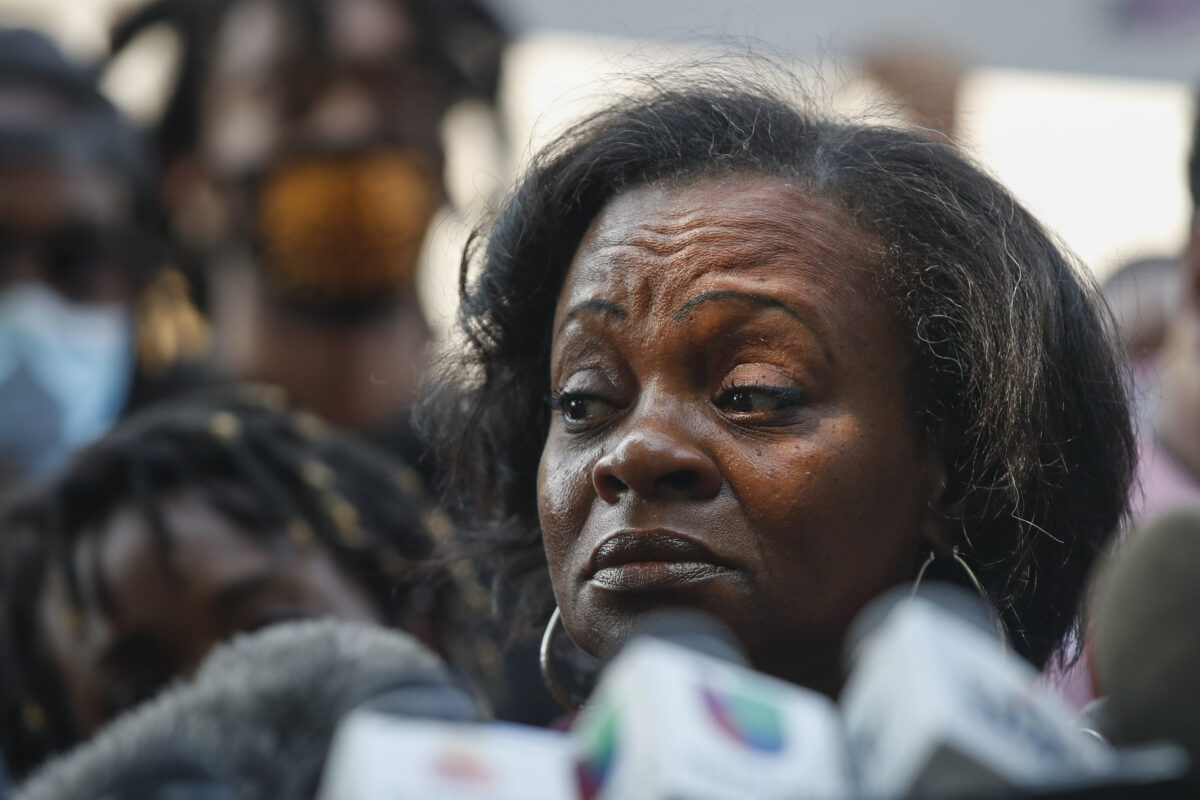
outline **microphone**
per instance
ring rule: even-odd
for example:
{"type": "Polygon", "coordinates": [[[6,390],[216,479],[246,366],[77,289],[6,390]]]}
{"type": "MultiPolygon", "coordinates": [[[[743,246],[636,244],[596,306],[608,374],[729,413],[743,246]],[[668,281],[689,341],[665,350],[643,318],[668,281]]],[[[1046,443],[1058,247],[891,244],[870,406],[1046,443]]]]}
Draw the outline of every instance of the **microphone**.
{"type": "MultiPolygon", "coordinates": [[[[123,786],[128,775],[144,770],[161,776],[174,759],[175,776],[199,775],[205,765],[220,765],[221,775],[210,774],[208,785],[224,782],[236,799],[308,800],[313,796],[336,723],[349,711],[367,702],[393,709],[419,707],[421,713],[443,714],[454,719],[483,717],[438,658],[409,635],[393,630],[328,619],[281,624],[238,638],[214,651],[190,682],[174,685],[155,699],[118,718],[92,740],[47,764],[27,781],[16,794],[17,800],[79,800],[99,797],[102,787],[123,786]],[[170,747],[171,759],[159,756],[165,745],[170,747]],[[142,766],[146,757],[159,765],[142,766]]],[[[200,795],[214,800],[219,794],[200,795]]]]}
{"type": "Polygon", "coordinates": [[[327,768],[316,796],[317,800],[394,800],[398,798],[437,798],[441,800],[575,800],[570,744],[563,733],[510,723],[473,724],[468,722],[404,718],[366,708],[351,713],[339,727],[330,752],[327,768]]]}
{"type": "Polygon", "coordinates": [[[869,603],[847,633],[847,650],[852,669],[842,693],[841,704],[862,793],[873,798],[1002,796],[1018,791],[1053,789],[1098,781],[1117,772],[1117,758],[1101,740],[1078,731],[1064,702],[1040,688],[1033,666],[1004,651],[996,636],[995,617],[976,595],[953,585],[928,582],[915,598],[907,587],[894,590],[869,603]]]}
{"type": "Polygon", "coordinates": [[[1200,660],[1200,579],[1200,513],[1194,511],[1173,513],[1130,535],[1124,548],[1108,564],[1099,578],[1092,628],[1094,662],[1100,687],[1107,698],[1103,714],[1105,732],[1121,745],[1167,740],[1182,746],[1191,757],[1193,782],[1200,782],[1200,660]]]}
{"type": "Polygon", "coordinates": [[[502,722],[488,722],[462,703],[463,697],[445,697],[445,683],[411,681],[406,685],[380,693],[345,717],[337,728],[316,796],[317,800],[392,800],[399,797],[475,800],[575,800],[570,745],[564,733],[502,722]]]}
{"type": "Polygon", "coordinates": [[[579,796],[587,800],[666,800],[671,797],[716,800],[850,797],[853,786],[843,729],[835,705],[824,696],[749,669],[740,645],[722,625],[700,613],[680,611],[656,613],[631,635],[602,672],[596,691],[570,730],[577,751],[579,796]]]}

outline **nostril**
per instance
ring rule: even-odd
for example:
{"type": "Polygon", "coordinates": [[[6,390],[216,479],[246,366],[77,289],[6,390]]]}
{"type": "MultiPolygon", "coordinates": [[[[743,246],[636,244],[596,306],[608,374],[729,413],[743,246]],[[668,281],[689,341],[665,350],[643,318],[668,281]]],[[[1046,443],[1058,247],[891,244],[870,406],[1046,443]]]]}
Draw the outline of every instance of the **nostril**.
{"type": "Polygon", "coordinates": [[[685,469],[671,472],[658,478],[655,482],[660,488],[683,492],[691,491],[699,484],[700,478],[696,470],[685,469]]]}
{"type": "Polygon", "coordinates": [[[598,483],[598,488],[602,496],[610,495],[614,497],[625,491],[629,488],[627,484],[615,475],[611,473],[600,475],[598,483]]]}
{"type": "Polygon", "coordinates": [[[679,498],[702,499],[710,497],[719,491],[722,481],[718,466],[685,431],[675,427],[663,429],[647,426],[638,426],[613,449],[599,458],[592,468],[593,486],[600,499],[611,504],[618,503],[627,494],[645,498],[669,496],[679,498]]]}

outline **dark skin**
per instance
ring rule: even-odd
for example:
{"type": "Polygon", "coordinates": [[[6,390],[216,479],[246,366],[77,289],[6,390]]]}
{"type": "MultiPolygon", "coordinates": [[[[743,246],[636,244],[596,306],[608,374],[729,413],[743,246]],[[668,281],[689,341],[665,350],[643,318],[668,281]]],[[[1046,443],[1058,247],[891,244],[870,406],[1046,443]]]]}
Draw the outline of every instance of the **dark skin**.
{"type": "Polygon", "coordinates": [[[24,282],[44,282],[70,300],[85,302],[130,302],[135,290],[121,247],[133,238],[134,227],[131,197],[120,181],[99,167],[79,162],[27,161],[0,166],[0,289],[24,282]]]}
{"type": "Polygon", "coordinates": [[[830,204],[778,179],[744,175],[701,179],[678,186],[639,188],[618,196],[595,220],[574,256],[557,307],[551,358],[551,382],[556,408],[543,452],[538,481],[539,513],[555,593],[568,633],[585,650],[596,655],[620,641],[645,610],[670,605],[694,606],[721,619],[743,640],[757,668],[835,696],[841,685],[840,648],[846,628],[862,605],[885,589],[913,577],[922,544],[943,549],[945,470],[940,454],[919,432],[903,383],[909,357],[897,324],[871,289],[870,272],[879,267],[867,240],[830,204]]]}
{"type": "Polygon", "coordinates": [[[353,621],[381,623],[381,614],[362,588],[351,579],[318,544],[301,550],[282,539],[272,547],[241,532],[237,525],[218,512],[194,489],[184,489],[163,502],[165,520],[176,539],[179,574],[173,574],[139,511],[128,505],[120,506],[105,523],[80,539],[73,556],[85,600],[85,611],[77,617],[68,601],[62,572],[51,571],[41,597],[40,624],[71,706],[84,733],[90,735],[118,713],[153,695],[171,680],[192,675],[215,646],[235,635],[291,619],[331,616],[353,621]]]}
{"type": "MultiPolygon", "coordinates": [[[[317,54],[300,48],[294,21],[272,0],[245,0],[223,22],[214,49],[204,100],[203,159],[215,186],[258,171],[295,153],[335,151],[370,144],[400,147],[429,166],[429,175],[406,190],[440,203],[442,155],[439,129],[445,83],[417,58],[420,30],[403,6],[390,0],[330,0],[326,48],[317,54]]],[[[416,390],[417,377],[426,360],[431,333],[415,295],[397,303],[386,315],[353,324],[332,325],[277,310],[267,300],[267,291],[249,271],[218,271],[215,280],[218,350],[230,370],[250,379],[281,385],[295,404],[339,425],[360,431],[390,422],[408,410],[416,390]]],[[[423,217],[410,220],[419,238],[431,220],[423,217]]],[[[195,187],[192,200],[209,197],[195,187]]]]}

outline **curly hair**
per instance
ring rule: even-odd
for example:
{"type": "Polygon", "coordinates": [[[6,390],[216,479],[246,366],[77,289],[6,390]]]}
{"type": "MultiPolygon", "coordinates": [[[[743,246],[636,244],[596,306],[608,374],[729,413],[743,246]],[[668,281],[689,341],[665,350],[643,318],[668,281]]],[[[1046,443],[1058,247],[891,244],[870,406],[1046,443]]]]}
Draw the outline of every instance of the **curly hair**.
{"type": "Polygon", "coordinates": [[[907,376],[914,419],[945,458],[959,530],[949,532],[1002,616],[1015,650],[1040,667],[1050,659],[1074,625],[1088,572],[1125,515],[1135,451],[1123,372],[1112,339],[1110,319],[1091,278],[1010,193],[951,144],[902,127],[837,121],[814,111],[769,81],[708,69],[641,81],[641,88],[575,124],[538,154],[487,230],[478,234],[462,263],[459,323],[466,345],[446,359],[427,391],[428,422],[447,471],[448,490],[470,504],[479,531],[506,566],[507,584],[526,615],[548,613],[552,601],[537,517],[536,471],[550,421],[549,364],[554,310],[573,254],[593,219],[615,196],[634,187],[732,172],[781,177],[833,203],[879,246],[875,287],[904,334],[913,360],[907,376]]]}

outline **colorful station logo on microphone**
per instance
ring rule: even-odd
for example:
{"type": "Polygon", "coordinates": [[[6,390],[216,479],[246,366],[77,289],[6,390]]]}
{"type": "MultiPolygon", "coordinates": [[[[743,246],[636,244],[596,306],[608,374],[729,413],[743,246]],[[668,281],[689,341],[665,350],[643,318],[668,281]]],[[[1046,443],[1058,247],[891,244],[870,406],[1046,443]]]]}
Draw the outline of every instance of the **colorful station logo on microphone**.
{"type": "Polygon", "coordinates": [[[776,753],[782,751],[784,744],[783,720],[780,714],[761,693],[753,693],[742,687],[732,690],[717,689],[705,680],[700,687],[703,703],[715,725],[735,742],[754,750],[765,753],[776,753]]]}
{"type": "Polygon", "coordinates": [[[452,783],[466,783],[484,785],[492,784],[495,779],[491,769],[476,754],[465,748],[456,748],[452,746],[436,753],[433,766],[435,774],[452,783]]]}
{"type": "Polygon", "coordinates": [[[580,731],[582,743],[582,750],[576,769],[581,800],[591,800],[599,794],[611,775],[617,748],[617,711],[611,704],[595,707],[591,722],[586,731],[580,731]]]}

